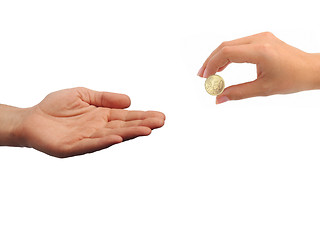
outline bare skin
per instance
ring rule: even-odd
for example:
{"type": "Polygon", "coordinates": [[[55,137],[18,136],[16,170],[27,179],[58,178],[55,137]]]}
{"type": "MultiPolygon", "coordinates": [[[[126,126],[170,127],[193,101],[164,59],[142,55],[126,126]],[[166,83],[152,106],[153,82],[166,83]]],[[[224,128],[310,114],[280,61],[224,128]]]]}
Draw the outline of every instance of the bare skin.
{"type": "Polygon", "coordinates": [[[257,79],[253,81],[231,86],[225,89],[223,93],[216,97],[217,104],[232,100],[237,100],[259,96],[267,96],[277,94],[284,94],[293,93],[306,90],[320,89],[320,55],[307,53],[302,51],[287,44],[277,38],[272,33],[266,32],[247,37],[225,42],[212,52],[198,72],[198,75],[205,78],[218,72],[222,71],[231,63],[251,63],[256,65],[257,69],[257,79]]]}
{"type": "Polygon", "coordinates": [[[149,135],[153,129],[163,126],[165,119],[164,113],[153,111],[130,111],[124,109],[130,106],[131,100],[127,95],[104,92],[98,92],[84,88],[74,88],[58,91],[50,94],[42,101],[33,107],[22,109],[4,105],[0,105],[0,145],[7,146],[31,147],[50,155],[58,157],[68,157],[87,153],[97,151],[136,137],[149,135]]]}

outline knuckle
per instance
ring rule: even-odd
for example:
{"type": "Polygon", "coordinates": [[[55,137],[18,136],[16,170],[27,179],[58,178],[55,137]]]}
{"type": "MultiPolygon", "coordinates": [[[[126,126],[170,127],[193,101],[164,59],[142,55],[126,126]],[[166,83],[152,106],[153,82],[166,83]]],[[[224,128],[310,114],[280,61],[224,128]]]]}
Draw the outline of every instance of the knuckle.
{"type": "Polygon", "coordinates": [[[261,59],[263,59],[265,61],[276,61],[274,60],[278,59],[278,54],[279,54],[276,48],[277,47],[272,44],[268,43],[261,43],[263,44],[259,44],[257,48],[257,52],[261,53],[260,54],[261,59]]]}
{"type": "Polygon", "coordinates": [[[259,45],[259,49],[265,52],[267,52],[271,50],[272,49],[272,45],[269,43],[262,43],[260,44],[259,45]]]}
{"type": "Polygon", "coordinates": [[[272,32],[267,31],[262,33],[261,32],[261,36],[268,39],[269,38],[274,38],[275,37],[274,34],[270,33],[272,32]]]}
{"type": "Polygon", "coordinates": [[[230,45],[229,42],[230,41],[225,41],[221,43],[219,47],[222,49],[223,48],[230,45]]]}
{"type": "Polygon", "coordinates": [[[269,43],[262,43],[257,46],[257,51],[260,52],[261,56],[268,59],[269,58],[274,58],[275,56],[276,51],[275,50],[273,45],[269,43]]]}
{"type": "Polygon", "coordinates": [[[225,41],[221,43],[220,46],[222,48],[226,46],[228,46],[229,41],[228,43],[228,41],[225,41]]]}
{"type": "Polygon", "coordinates": [[[221,53],[224,55],[226,55],[230,54],[231,50],[231,47],[229,46],[225,46],[221,49],[221,53]]]}
{"type": "Polygon", "coordinates": [[[83,91],[84,92],[88,90],[87,88],[83,87],[75,87],[77,88],[73,88],[78,91],[83,91]]]}

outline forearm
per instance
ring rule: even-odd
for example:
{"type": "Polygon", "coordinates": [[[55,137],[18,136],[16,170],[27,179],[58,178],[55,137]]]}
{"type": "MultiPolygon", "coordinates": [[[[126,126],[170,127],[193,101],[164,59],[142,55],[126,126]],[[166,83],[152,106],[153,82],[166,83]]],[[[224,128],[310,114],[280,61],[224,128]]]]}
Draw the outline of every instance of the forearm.
{"type": "Polygon", "coordinates": [[[0,146],[23,146],[21,138],[18,133],[19,132],[18,130],[21,125],[22,122],[25,114],[25,109],[18,108],[10,106],[0,104],[0,146]]]}

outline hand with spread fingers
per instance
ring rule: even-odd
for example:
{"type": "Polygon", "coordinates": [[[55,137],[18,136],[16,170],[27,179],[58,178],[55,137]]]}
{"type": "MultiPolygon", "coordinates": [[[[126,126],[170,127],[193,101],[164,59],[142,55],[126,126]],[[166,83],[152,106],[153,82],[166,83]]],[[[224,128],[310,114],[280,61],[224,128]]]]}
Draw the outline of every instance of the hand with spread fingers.
{"type": "Polygon", "coordinates": [[[135,137],[149,135],[153,129],[163,126],[165,120],[165,116],[162,112],[148,111],[130,111],[124,109],[130,106],[130,99],[127,95],[105,92],[99,92],[83,88],[74,88],[59,91],[49,94],[44,100],[34,107],[23,109],[2,105],[0,105],[0,145],[31,147],[53,156],[60,157],[68,157],[96,151],[135,137]]]}
{"type": "Polygon", "coordinates": [[[307,90],[320,89],[320,54],[312,54],[304,52],[285,43],[277,38],[269,32],[265,32],[247,37],[225,42],[212,52],[198,72],[198,76],[206,78],[219,72],[224,70],[230,63],[251,63],[256,65],[257,69],[257,79],[253,81],[231,86],[225,89],[224,92],[217,96],[216,101],[217,104],[232,100],[237,100],[259,96],[267,96],[275,94],[287,94],[307,90]]]}

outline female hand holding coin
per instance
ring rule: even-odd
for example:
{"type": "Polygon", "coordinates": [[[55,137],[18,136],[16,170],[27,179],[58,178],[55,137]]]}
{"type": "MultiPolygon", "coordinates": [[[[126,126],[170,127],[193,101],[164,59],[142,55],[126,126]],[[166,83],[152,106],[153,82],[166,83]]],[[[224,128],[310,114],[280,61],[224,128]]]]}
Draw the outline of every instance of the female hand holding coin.
{"type": "Polygon", "coordinates": [[[259,96],[267,96],[277,94],[287,94],[307,90],[320,89],[320,54],[312,54],[304,52],[285,43],[277,38],[269,32],[266,32],[230,41],[224,42],[216,49],[210,55],[199,70],[198,75],[201,77],[207,78],[225,69],[231,63],[249,63],[256,64],[257,68],[257,79],[253,81],[231,86],[225,89],[216,99],[216,103],[219,104],[231,100],[237,100],[259,96]]]}

